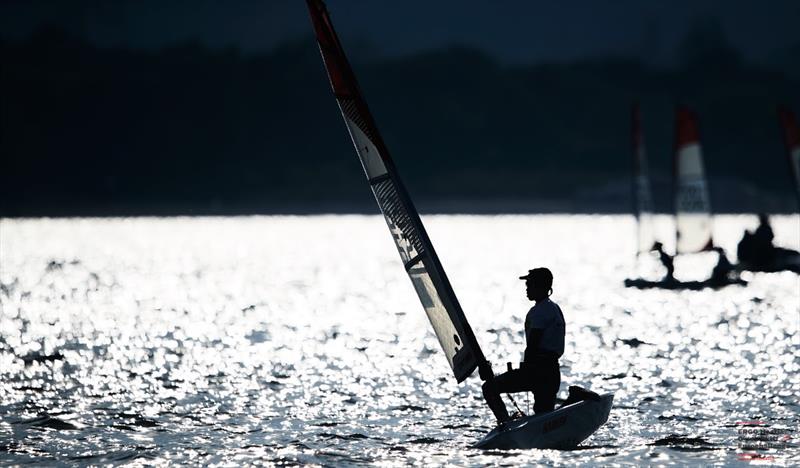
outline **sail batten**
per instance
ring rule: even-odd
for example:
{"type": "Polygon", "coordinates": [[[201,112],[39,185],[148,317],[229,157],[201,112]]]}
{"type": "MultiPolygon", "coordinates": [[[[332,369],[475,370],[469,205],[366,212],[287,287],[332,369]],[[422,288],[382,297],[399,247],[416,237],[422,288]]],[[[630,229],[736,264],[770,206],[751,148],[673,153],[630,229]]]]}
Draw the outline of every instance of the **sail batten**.
{"type": "Polygon", "coordinates": [[[347,60],[322,0],[307,0],[318,43],[333,91],[352,141],[372,191],[384,217],[404,267],[421,302],[457,381],[461,382],[474,372],[477,366],[487,366],[487,362],[455,295],[417,212],[398,174],[393,162],[362,96],[353,72],[347,60]]]}

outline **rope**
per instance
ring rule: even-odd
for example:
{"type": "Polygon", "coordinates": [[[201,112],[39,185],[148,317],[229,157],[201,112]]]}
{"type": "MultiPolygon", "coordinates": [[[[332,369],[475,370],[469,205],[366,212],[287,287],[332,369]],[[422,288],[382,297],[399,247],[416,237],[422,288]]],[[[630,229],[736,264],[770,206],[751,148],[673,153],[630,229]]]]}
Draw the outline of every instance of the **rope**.
{"type": "Polygon", "coordinates": [[[520,409],[512,395],[509,392],[507,395],[511,400],[514,406],[519,413],[524,415],[525,413],[520,409]]]}

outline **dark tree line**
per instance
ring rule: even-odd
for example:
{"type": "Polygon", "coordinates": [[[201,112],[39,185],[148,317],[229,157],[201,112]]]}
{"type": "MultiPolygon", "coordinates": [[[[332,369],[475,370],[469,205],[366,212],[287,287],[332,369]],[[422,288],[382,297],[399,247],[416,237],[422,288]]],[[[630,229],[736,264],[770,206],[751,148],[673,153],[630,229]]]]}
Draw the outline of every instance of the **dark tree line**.
{"type": "MultiPolygon", "coordinates": [[[[2,65],[0,72],[0,214],[5,216],[83,214],[235,213],[346,210],[376,211],[330,92],[313,39],[289,43],[269,53],[246,55],[235,49],[212,50],[196,44],[184,44],[156,51],[101,49],[52,27],[23,42],[1,41],[2,65]]],[[[479,51],[457,47],[405,57],[363,63],[351,56],[372,111],[414,198],[422,202],[459,199],[467,212],[472,202],[496,199],[495,208],[504,211],[503,200],[532,201],[570,201],[569,209],[626,211],[631,152],[629,111],[632,101],[641,100],[646,141],[660,209],[669,209],[668,182],[671,169],[674,106],[679,102],[690,104],[699,114],[708,174],[712,176],[713,199],[719,210],[752,210],[769,197],[769,208],[792,209],[793,199],[774,109],[781,102],[798,109],[800,84],[796,73],[746,64],[726,43],[695,32],[681,45],[682,65],[673,69],[651,68],[632,58],[614,57],[571,63],[505,67],[479,51]]]]}

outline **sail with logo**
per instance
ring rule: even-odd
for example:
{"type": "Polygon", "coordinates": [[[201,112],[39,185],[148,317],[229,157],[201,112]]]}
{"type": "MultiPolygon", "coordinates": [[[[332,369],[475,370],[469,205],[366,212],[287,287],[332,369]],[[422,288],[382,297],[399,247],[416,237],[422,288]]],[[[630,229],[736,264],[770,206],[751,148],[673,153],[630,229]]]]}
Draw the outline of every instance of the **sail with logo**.
{"type": "Polygon", "coordinates": [[[455,377],[458,382],[465,380],[480,365],[487,365],[486,360],[467,321],[414,206],[405,189],[363,97],[323,3],[309,0],[308,3],[322,57],[339,107],[371,188],[391,233],[402,261],[423,306],[455,377]]]}
{"type": "Polygon", "coordinates": [[[676,234],[676,254],[693,253],[709,250],[713,247],[711,208],[708,186],[706,180],[696,115],[686,107],[678,106],[676,114],[676,126],[674,183],[676,234]]]}

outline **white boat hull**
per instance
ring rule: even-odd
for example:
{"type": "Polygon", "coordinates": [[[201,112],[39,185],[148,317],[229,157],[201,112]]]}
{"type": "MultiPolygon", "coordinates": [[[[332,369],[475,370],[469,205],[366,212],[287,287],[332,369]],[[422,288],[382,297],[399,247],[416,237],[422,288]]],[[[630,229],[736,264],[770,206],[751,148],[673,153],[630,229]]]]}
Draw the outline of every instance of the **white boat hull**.
{"type": "Polygon", "coordinates": [[[545,414],[528,416],[512,421],[501,427],[495,428],[476,444],[475,448],[486,449],[561,449],[568,450],[576,447],[593,433],[608,420],[613,401],[613,394],[605,394],[597,401],[585,400],[566,406],[545,414]]]}

